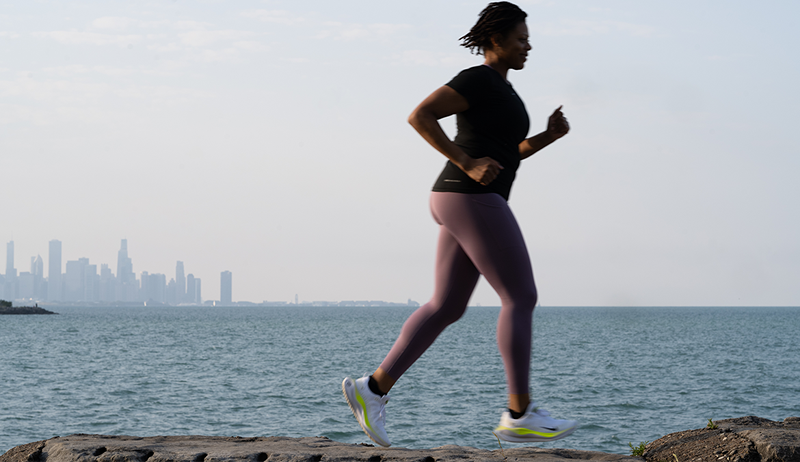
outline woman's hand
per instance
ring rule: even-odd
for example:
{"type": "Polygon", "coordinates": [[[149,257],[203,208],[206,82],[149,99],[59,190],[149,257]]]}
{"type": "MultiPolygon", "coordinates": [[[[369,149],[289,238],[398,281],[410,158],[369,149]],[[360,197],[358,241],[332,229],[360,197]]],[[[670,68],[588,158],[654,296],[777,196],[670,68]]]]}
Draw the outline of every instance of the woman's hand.
{"type": "Polygon", "coordinates": [[[553,137],[553,141],[562,137],[568,133],[570,129],[568,121],[561,110],[564,105],[558,107],[548,119],[548,122],[546,132],[553,137]]]}
{"type": "Polygon", "coordinates": [[[568,133],[570,129],[569,124],[562,111],[563,105],[558,107],[548,119],[546,130],[534,136],[524,140],[519,145],[520,159],[526,159],[550,144],[568,133]]]}
{"type": "Polygon", "coordinates": [[[487,157],[476,159],[469,158],[458,165],[469,177],[482,185],[486,186],[492,182],[503,168],[501,164],[494,159],[487,157]]]}

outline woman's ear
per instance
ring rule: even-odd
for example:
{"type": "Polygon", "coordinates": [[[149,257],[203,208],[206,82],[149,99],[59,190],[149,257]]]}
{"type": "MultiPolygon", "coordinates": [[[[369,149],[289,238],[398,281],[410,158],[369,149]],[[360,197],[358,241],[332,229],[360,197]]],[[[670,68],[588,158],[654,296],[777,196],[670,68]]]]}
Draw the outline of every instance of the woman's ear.
{"type": "Polygon", "coordinates": [[[488,49],[497,49],[502,48],[502,44],[505,38],[502,34],[498,33],[493,35],[490,39],[491,47],[488,49]]]}
{"type": "Polygon", "coordinates": [[[499,48],[502,42],[502,35],[500,34],[494,34],[490,39],[491,46],[490,49],[494,49],[499,48]]]}

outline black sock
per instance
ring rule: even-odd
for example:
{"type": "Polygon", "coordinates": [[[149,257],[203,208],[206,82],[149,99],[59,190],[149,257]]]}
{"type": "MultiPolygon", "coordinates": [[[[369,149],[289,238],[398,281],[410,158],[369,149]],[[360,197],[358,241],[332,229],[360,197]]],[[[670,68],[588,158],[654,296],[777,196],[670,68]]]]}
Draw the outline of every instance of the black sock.
{"type": "Polygon", "coordinates": [[[369,389],[374,393],[380,396],[384,396],[385,394],[379,388],[377,381],[371,376],[369,378],[368,385],[369,389]]]}
{"type": "Polygon", "coordinates": [[[509,409],[508,409],[512,418],[516,420],[517,419],[521,418],[524,414],[524,412],[517,412],[513,410],[509,409]]]}

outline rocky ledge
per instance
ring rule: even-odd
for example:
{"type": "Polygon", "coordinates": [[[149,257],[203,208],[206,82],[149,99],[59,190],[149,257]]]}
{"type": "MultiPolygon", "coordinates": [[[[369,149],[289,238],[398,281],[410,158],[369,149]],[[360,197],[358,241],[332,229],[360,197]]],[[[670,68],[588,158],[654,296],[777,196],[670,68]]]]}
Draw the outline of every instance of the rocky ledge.
{"type": "Polygon", "coordinates": [[[43,315],[47,314],[51,315],[56,313],[42,308],[37,306],[33,307],[16,307],[0,306],[0,315],[43,315]]]}
{"type": "MultiPolygon", "coordinates": [[[[194,436],[168,436],[146,437],[89,435],[78,434],[25,444],[11,449],[0,457],[0,462],[213,462],[238,461],[268,462],[283,461],[362,461],[366,462],[397,461],[512,461],[561,462],[578,459],[601,462],[642,462],[641,458],[608,453],[562,449],[520,448],[498,449],[493,451],[451,445],[430,449],[382,448],[364,444],[348,444],[336,442],[324,437],[291,438],[287,437],[259,437],[253,438],[194,436]]],[[[756,417],[743,417],[715,422],[717,429],[701,429],[670,434],[647,445],[644,455],[647,462],[800,462],[800,418],[788,418],[782,423],[756,417]]]]}
{"type": "Polygon", "coordinates": [[[599,452],[558,449],[516,448],[492,451],[452,445],[429,449],[383,448],[365,444],[349,444],[337,442],[324,437],[291,438],[287,437],[253,437],[166,436],[148,437],[85,435],[78,434],[31,443],[13,448],[0,457],[0,462],[226,462],[240,461],[257,462],[306,462],[361,461],[366,462],[397,461],[420,462],[459,461],[506,461],[563,462],[570,459],[580,459],[607,462],[641,462],[640,458],[599,452]]]}
{"type": "Polygon", "coordinates": [[[800,417],[788,417],[782,423],[753,416],[737,418],[710,422],[707,428],[673,433],[648,444],[643,455],[647,462],[800,462],[800,417]]]}

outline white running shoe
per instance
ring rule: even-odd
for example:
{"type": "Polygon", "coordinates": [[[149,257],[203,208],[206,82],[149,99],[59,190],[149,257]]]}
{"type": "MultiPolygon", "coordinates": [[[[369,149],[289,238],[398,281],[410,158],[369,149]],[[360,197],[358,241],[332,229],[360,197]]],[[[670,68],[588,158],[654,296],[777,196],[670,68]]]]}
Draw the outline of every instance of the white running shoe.
{"type": "Polygon", "coordinates": [[[504,441],[521,443],[530,442],[543,442],[561,439],[571,434],[578,426],[578,421],[553,419],[548,411],[536,407],[535,403],[530,403],[524,415],[518,419],[513,419],[507,409],[502,415],[499,426],[494,431],[497,436],[504,441]]]}
{"type": "Polygon", "coordinates": [[[343,392],[349,406],[363,430],[373,441],[382,446],[387,447],[391,444],[385,429],[385,406],[389,399],[389,395],[380,396],[372,392],[368,387],[369,375],[364,377],[354,380],[349,377],[345,378],[342,384],[343,392]]]}

